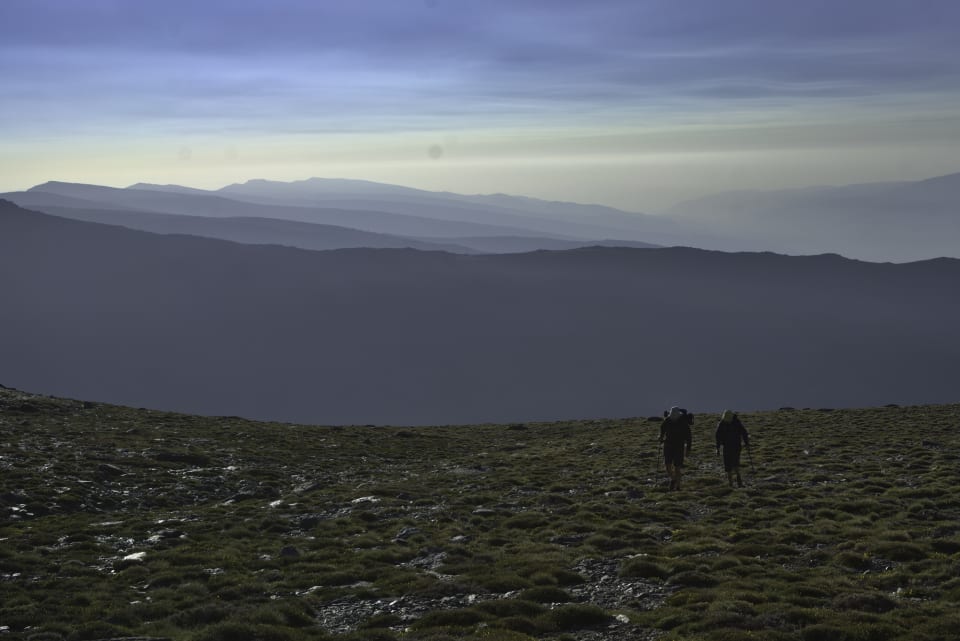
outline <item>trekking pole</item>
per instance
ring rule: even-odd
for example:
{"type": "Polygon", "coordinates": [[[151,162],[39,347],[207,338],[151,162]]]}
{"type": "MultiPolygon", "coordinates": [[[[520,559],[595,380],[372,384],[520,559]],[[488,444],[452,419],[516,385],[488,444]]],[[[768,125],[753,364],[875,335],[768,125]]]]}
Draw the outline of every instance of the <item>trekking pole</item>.
{"type": "Polygon", "coordinates": [[[747,446],[746,448],[748,456],[748,460],[750,464],[751,472],[751,473],[755,475],[755,470],[750,446],[747,446]]]}

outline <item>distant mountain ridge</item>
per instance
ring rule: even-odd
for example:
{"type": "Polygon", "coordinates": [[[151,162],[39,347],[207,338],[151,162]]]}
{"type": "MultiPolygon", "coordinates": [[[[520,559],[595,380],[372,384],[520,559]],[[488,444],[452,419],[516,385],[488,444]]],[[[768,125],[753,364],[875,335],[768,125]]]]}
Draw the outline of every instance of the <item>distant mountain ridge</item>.
{"type": "Polygon", "coordinates": [[[956,401],[955,366],[960,360],[960,298],[948,294],[960,280],[960,260],[942,259],[900,265],[857,262],[834,255],[792,257],[766,253],[726,253],[686,248],[595,248],[503,255],[462,255],[406,249],[352,249],[320,252],[178,235],[162,235],[50,216],[0,201],[0,273],[17,275],[5,281],[0,317],[0,380],[7,384],[67,396],[199,413],[318,423],[430,424],[646,415],[676,402],[706,408],[840,407],[956,401]]]}
{"type": "Polygon", "coordinates": [[[832,252],[866,260],[902,262],[944,256],[960,257],[960,173],[917,181],[876,183],[768,191],[747,191],[722,193],[678,204],[666,212],[670,217],[684,221],[707,232],[721,230],[735,235],[755,248],[789,253],[832,252]]]}
{"type": "MultiPolygon", "coordinates": [[[[432,244],[463,252],[498,253],[616,244],[627,246],[689,246],[726,251],[770,251],[795,255],[831,253],[878,262],[908,262],[945,256],[960,257],[960,173],[921,180],[765,191],[726,192],[678,204],[662,216],[633,213],[599,205],[556,202],[502,194],[466,195],[349,179],[312,178],[290,182],[256,179],[210,191],[175,185],[136,184],[124,189],[51,182],[17,193],[0,195],[22,204],[68,217],[69,208],[84,210],[87,220],[94,209],[229,218],[278,219],[328,225],[407,239],[389,243],[424,248],[432,244]]],[[[219,237],[253,239],[252,235],[233,231],[219,237]]],[[[316,246],[336,247],[335,233],[330,238],[316,246]]],[[[154,229],[132,218],[130,227],[154,229]]],[[[281,236],[277,230],[264,234],[264,238],[281,236]]]]}
{"type": "MultiPolygon", "coordinates": [[[[311,179],[300,182],[312,189],[321,184],[326,196],[312,198],[237,195],[233,185],[216,192],[174,185],[135,184],[126,189],[51,181],[22,192],[0,194],[12,201],[56,215],[109,223],[163,233],[190,233],[250,243],[276,243],[312,249],[330,249],[361,246],[378,247],[409,247],[468,253],[502,253],[620,243],[626,246],[657,246],[652,242],[632,238],[645,234],[583,224],[569,220],[569,216],[548,217],[542,213],[528,213],[481,205],[408,188],[357,181],[311,179]],[[349,192],[395,193],[391,200],[376,200],[367,193],[357,199],[336,191],[346,182],[349,192]],[[298,228],[290,222],[318,224],[317,229],[298,228]],[[189,221],[171,219],[169,215],[193,218],[189,221]],[[362,232],[377,234],[364,241],[362,232]],[[217,223],[203,218],[229,219],[217,223]],[[297,228],[306,235],[298,237],[297,228]],[[356,232],[348,235],[343,228],[356,232]],[[268,220],[279,221],[270,226],[268,220]]],[[[297,190],[303,185],[260,180],[243,183],[242,188],[297,190]]]]}

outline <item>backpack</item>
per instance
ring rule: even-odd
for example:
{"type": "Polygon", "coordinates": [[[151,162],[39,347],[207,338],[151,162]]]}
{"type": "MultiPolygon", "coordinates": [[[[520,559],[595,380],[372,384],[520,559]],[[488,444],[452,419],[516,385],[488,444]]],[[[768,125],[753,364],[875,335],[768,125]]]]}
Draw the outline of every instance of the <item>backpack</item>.
{"type": "MultiPolygon", "coordinates": [[[[691,426],[694,424],[694,414],[686,409],[678,407],[680,413],[681,423],[685,423],[691,426]]],[[[669,410],[664,410],[663,414],[664,418],[669,417],[669,410]]]]}

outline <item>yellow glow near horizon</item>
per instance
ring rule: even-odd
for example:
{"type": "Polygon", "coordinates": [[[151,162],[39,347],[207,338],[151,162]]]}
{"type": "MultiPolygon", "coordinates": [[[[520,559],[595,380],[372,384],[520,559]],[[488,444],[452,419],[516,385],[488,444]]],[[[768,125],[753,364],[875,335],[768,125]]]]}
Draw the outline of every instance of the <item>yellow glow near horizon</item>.
{"type": "Polygon", "coordinates": [[[299,135],[143,136],[137,139],[112,139],[89,136],[72,140],[49,139],[12,141],[0,150],[0,191],[19,191],[51,179],[123,187],[137,182],[168,183],[210,189],[254,178],[288,181],[312,177],[353,178],[398,184],[429,190],[474,193],[502,192],[548,199],[606,204],[628,210],[656,212],[678,201],[729,189],[763,189],[884,180],[918,179],[957,171],[954,137],[939,135],[941,121],[914,122],[905,133],[882,120],[840,124],[815,121],[787,126],[770,123],[686,124],[667,127],[594,127],[365,133],[320,133],[299,135]]]}

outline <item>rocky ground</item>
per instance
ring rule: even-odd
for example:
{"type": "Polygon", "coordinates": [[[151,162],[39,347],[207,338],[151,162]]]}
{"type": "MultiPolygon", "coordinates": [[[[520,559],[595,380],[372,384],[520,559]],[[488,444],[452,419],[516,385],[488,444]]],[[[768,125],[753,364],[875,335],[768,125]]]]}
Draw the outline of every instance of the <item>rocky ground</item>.
{"type": "Polygon", "coordinates": [[[839,638],[855,627],[872,639],[896,638],[910,629],[920,640],[937,638],[932,616],[948,626],[951,598],[960,601],[960,585],[951,573],[960,570],[960,505],[945,492],[959,480],[956,466],[960,407],[888,408],[840,412],[797,410],[743,416],[756,441],[743,491],[724,484],[710,441],[712,425],[699,426],[684,492],[667,492],[655,453],[656,423],[642,418],[545,424],[409,428],[325,427],[255,423],[232,417],[196,417],[51,398],[4,388],[0,391],[0,638],[51,641],[141,637],[208,640],[230,638],[408,640],[474,639],[643,640],[661,638],[839,638]],[[904,425],[936,425],[920,438],[904,441],[904,425]],[[877,437],[869,448],[855,441],[868,433],[877,437]]]}

